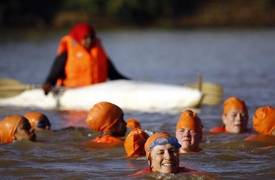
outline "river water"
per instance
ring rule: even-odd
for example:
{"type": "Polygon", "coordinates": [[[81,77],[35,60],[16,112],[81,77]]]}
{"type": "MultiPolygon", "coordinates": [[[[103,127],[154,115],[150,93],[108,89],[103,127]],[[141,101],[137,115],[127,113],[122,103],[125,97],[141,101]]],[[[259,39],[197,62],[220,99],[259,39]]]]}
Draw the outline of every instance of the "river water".
{"type": "MultiPolygon", "coordinates": [[[[248,106],[250,118],[249,126],[251,127],[251,118],[256,108],[262,105],[275,105],[275,29],[243,30],[224,30],[138,30],[106,32],[98,32],[106,50],[117,68],[124,74],[136,80],[151,81],[175,84],[182,84],[195,81],[199,73],[203,75],[204,80],[221,84],[224,88],[224,97],[235,95],[245,100],[248,106]]],[[[38,143],[24,142],[7,145],[0,145],[0,171],[1,179],[34,179],[38,178],[51,179],[130,179],[129,175],[147,166],[147,161],[143,158],[135,160],[126,160],[123,147],[111,149],[96,149],[85,146],[85,142],[97,134],[88,130],[84,121],[88,112],[32,109],[25,109],[13,107],[0,107],[0,117],[10,114],[23,114],[29,110],[40,110],[48,116],[52,124],[53,132],[38,133],[38,143]]],[[[223,134],[214,136],[207,133],[210,127],[220,124],[222,105],[217,106],[205,106],[200,109],[199,113],[204,125],[204,139],[201,145],[203,151],[198,153],[192,153],[180,157],[181,165],[207,172],[205,176],[194,177],[181,174],[175,176],[159,177],[153,174],[141,177],[145,179],[159,178],[168,179],[275,179],[275,147],[262,143],[256,143],[243,141],[250,134],[236,135],[223,134]]],[[[0,42],[0,77],[14,78],[23,82],[39,84],[43,82],[49,70],[54,57],[57,44],[60,37],[56,35],[52,37],[44,36],[38,39],[25,41],[17,41],[13,40],[0,42]]],[[[159,113],[125,112],[125,119],[132,117],[139,119],[144,128],[156,131],[163,130],[174,133],[176,123],[179,113],[159,113]]]]}

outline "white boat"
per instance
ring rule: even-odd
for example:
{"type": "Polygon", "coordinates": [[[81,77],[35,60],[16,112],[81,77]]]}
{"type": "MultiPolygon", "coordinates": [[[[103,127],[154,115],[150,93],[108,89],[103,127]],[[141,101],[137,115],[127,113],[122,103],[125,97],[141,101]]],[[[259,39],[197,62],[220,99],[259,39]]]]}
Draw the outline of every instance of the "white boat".
{"type": "Polygon", "coordinates": [[[51,92],[49,95],[45,96],[42,89],[37,89],[27,90],[14,97],[4,98],[0,98],[0,106],[9,106],[32,107],[47,109],[56,109],[58,108],[64,110],[88,110],[96,103],[102,101],[107,101],[115,104],[119,106],[124,110],[134,111],[153,112],[181,111],[186,108],[195,107],[199,104],[203,94],[198,90],[183,86],[138,81],[120,80],[116,80],[79,88],[67,89],[59,95],[55,97],[51,92]]]}

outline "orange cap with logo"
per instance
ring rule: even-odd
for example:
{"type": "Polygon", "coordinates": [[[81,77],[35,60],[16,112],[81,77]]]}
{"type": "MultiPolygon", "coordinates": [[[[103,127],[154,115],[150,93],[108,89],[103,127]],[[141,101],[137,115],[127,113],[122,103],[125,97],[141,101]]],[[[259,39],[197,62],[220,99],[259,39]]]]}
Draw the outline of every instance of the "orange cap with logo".
{"type": "Polygon", "coordinates": [[[253,121],[253,126],[255,130],[259,133],[266,135],[275,135],[275,108],[273,108],[270,106],[266,106],[258,108],[254,114],[253,121]]]}
{"type": "Polygon", "coordinates": [[[47,121],[48,123],[49,121],[46,115],[43,114],[39,112],[27,112],[24,114],[24,118],[25,116],[29,121],[31,125],[32,128],[35,129],[38,127],[38,123],[43,120],[47,121]]]}
{"type": "Polygon", "coordinates": [[[236,97],[233,96],[228,98],[224,101],[223,112],[223,114],[227,114],[231,109],[238,109],[244,111],[246,114],[247,112],[247,108],[245,102],[240,99],[236,97]]]}
{"type": "Polygon", "coordinates": [[[194,112],[190,110],[185,110],[187,111],[182,112],[178,120],[176,127],[176,129],[183,129],[185,128],[193,130],[198,130],[202,128],[202,125],[200,119],[195,112],[194,112]]]}
{"type": "Polygon", "coordinates": [[[140,125],[139,121],[133,118],[129,118],[127,121],[127,128],[131,129],[132,130],[136,128],[141,129],[141,125],[140,125]]]}
{"type": "Polygon", "coordinates": [[[144,145],[149,136],[143,131],[140,129],[136,129],[138,128],[131,130],[127,137],[126,138],[124,144],[124,148],[127,155],[127,157],[136,157],[145,155],[144,145]]]}
{"type": "Polygon", "coordinates": [[[14,140],[14,135],[18,126],[26,120],[23,116],[17,115],[9,115],[5,117],[4,118],[4,119],[0,121],[0,144],[8,144],[13,142],[14,140]]]}
{"type": "Polygon", "coordinates": [[[107,102],[101,102],[96,104],[95,104],[89,112],[86,121],[88,125],[88,127],[92,129],[93,130],[101,132],[105,132],[113,130],[116,130],[117,126],[118,125],[120,121],[124,121],[123,118],[123,112],[121,108],[114,104],[107,102]]]}

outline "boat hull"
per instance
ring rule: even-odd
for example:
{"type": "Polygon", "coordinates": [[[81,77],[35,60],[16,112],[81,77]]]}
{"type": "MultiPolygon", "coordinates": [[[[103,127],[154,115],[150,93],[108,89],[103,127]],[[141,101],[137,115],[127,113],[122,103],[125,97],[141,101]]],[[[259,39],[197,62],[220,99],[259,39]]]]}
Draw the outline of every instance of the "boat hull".
{"type": "Polygon", "coordinates": [[[197,106],[200,102],[202,95],[201,91],[182,86],[137,81],[121,80],[117,80],[79,88],[68,89],[56,96],[51,93],[47,96],[45,96],[42,89],[38,89],[28,90],[15,97],[6,98],[0,99],[0,106],[10,106],[31,107],[35,107],[45,109],[79,110],[89,110],[96,102],[105,101],[111,102],[119,106],[125,110],[150,112],[163,111],[181,111],[185,108],[197,106]]]}

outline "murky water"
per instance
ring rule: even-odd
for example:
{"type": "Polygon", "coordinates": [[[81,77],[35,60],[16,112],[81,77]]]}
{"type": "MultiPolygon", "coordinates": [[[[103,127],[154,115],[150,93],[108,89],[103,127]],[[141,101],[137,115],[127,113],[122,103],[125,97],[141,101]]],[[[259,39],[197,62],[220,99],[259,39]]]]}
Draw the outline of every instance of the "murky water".
{"type": "MultiPolygon", "coordinates": [[[[195,81],[198,73],[202,74],[205,81],[211,81],[223,85],[225,92],[225,97],[232,95],[238,96],[247,102],[250,118],[259,105],[275,105],[275,48],[275,30],[212,30],[178,31],[159,31],[155,30],[137,31],[100,32],[99,34],[108,53],[119,70],[133,79],[179,84],[195,81]]],[[[86,112],[63,111],[49,111],[41,110],[51,119],[54,131],[38,134],[38,143],[24,142],[7,145],[0,145],[0,171],[1,179],[34,179],[38,178],[53,179],[93,179],[97,178],[108,179],[127,179],[130,174],[147,166],[145,159],[131,160],[126,160],[123,148],[105,149],[96,149],[85,146],[85,142],[96,135],[87,129],[84,121],[87,114],[86,112]]],[[[144,179],[160,178],[171,179],[275,179],[275,147],[266,144],[246,142],[242,140],[250,134],[236,135],[225,134],[216,136],[207,134],[208,129],[220,123],[221,105],[209,107],[202,107],[199,114],[204,124],[205,137],[202,145],[203,151],[199,153],[192,153],[180,157],[182,165],[209,172],[207,175],[198,177],[179,175],[162,177],[152,174],[144,177],[144,179]]],[[[43,38],[41,40],[20,42],[10,41],[0,43],[0,77],[7,77],[14,78],[27,83],[42,83],[52,63],[59,37],[43,38]]],[[[163,130],[173,133],[179,114],[161,113],[126,112],[124,118],[135,117],[140,120],[144,128],[156,131],[163,130]]],[[[14,113],[24,114],[27,110],[40,110],[38,109],[28,109],[0,107],[0,117],[14,113]]]]}

